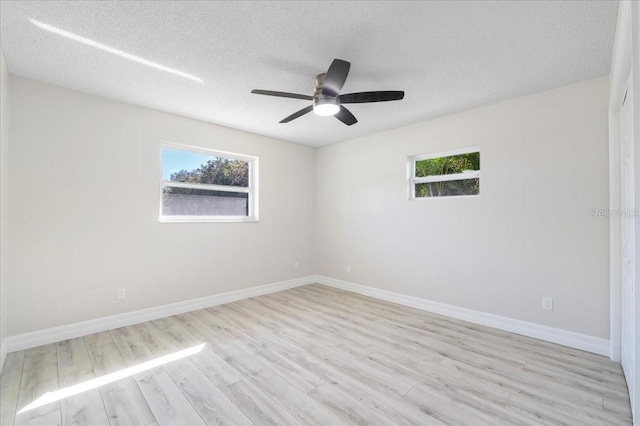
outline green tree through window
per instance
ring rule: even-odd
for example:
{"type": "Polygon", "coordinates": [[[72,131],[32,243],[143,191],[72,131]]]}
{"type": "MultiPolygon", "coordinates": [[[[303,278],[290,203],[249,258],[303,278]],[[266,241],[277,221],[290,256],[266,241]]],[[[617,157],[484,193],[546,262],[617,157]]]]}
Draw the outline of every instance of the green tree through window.
{"type": "Polygon", "coordinates": [[[466,179],[462,176],[458,176],[460,179],[448,179],[445,175],[458,175],[475,172],[480,170],[480,152],[473,152],[463,154],[419,160],[415,161],[415,178],[424,178],[428,177],[445,176],[437,181],[427,182],[415,182],[415,198],[458,195],[477,195],[479,192],[479,178],[477,177],[466,179]]]}
{"type": "MultiPolygon", "coordinates": [[[[248,187],[249,181],[249,170],[248,163],[243,161],[221,158],[215,158],[204,163],[198,168],[190,171],[186,170],[181,170],[170,175],[170,181],[188,183],[248,187]]],[[[183,187],[181,193],[189,193],[197,190],[188,190],[183,187]]],[[[165,192],[170,193],[176,188],[167,187],[165,192]]],[[[244,195],[231,193],[226,196],[242,196],[244,195]]]]}

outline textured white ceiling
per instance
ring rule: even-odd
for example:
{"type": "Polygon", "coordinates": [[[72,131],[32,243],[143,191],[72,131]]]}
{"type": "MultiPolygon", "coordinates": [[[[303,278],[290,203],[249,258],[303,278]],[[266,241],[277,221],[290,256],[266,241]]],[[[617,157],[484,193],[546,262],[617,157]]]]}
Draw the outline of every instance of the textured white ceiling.
{"type": "Polygon", "coordinates": [[[380,2],[222,2],[151,1],[127,2],[1,1],[0,44],[11,74],[302,144],[319,147],[498,101],[609,74],[617,7],[617,1],[380,2]],[[348,106],[360,122],[348,128],[333,117],[319,117],[312,113],[287,124],[277,124],[282,118],[307,105],[307,101],[251,95],[252,88],[312,94],[315,74],[325,72],[334,57],[351,61],[351,72],[342,92],[381,90],[405,90],[404,101],[348,106]],[[203,84],[146,66],[44,30],[30,22],[30,18],[203,79],[203,84]]]}

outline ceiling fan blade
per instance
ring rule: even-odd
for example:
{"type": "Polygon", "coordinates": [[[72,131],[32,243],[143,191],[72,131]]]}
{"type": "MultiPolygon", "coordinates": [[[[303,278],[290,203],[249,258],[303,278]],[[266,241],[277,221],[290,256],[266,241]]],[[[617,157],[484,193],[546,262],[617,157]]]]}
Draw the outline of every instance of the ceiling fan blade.
{"type": "Polygon", "coordinates": [[[364,92],[344,94],[340,95],[339,98],[341,103],[363,103],[380,102],[400,100],[404,97],[404,91],[372,91],[370,92],[364,92]]]}
{"type": "Polygon", "coordinates": [[[335,116],[336,118],[345,124],[349,126],[350,126],[358,122],[354,115],[347,109],[343,106],[341,106],[339,111],[335,116]]]}
{"type": "Polygon", "coordinates": [[[346,61],[338,59],[334,59],[325,76],[323,85],[322,94],[326,96],[337,96],[344,84],[348,75],[350,67],[350,63],[346,61]]]}
{"type": "Polygon", "coordinates": [[[313,109],[313,105],[304,108],[290,115],[279,122],[280,123],[287,123],[308,113],[312,111],[313,109]]]}
{"type": "Polygon", "coordinates": [[[256,94],[272,96],[288,98],[300,99],[305,100],[313,100],[312,96],[305,95],[292,93],[264,90],[255,89],[251,91],[252,94],[256,94]]]}

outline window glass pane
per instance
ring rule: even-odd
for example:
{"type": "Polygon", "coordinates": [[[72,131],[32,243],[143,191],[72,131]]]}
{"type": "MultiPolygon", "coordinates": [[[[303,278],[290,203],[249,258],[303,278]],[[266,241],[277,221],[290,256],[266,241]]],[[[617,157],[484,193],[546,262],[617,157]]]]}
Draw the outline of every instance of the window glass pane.
{"type": "Polygon", "coordinates": [[[471,179],[425,183],[419,183],[415,185],[415,198],[428,197],[446,196],[467,195],[479,195],[479,178],[475,178],[471,179]]]}
{"type": "Polygon", "coordinates": [[[168,216],[248,216],[249,212],[249,208],[248,193],[243,193],[171,187],[164,187],[162,195],[162,215],[168,216]]]}
{"type": "Polygon", "coordinates": [[[164,148],[162,154],[162,179],[171,181],[244,187],[248,187],[249,183],[249,163],[244,161],[212,156],[198,153],[164,148]]]}
{"type": "Polygon", "coordinates": [[[415,166],[415,177],[421,177],[441,175],[463,173],[466,171],[473,171],[480,170],[480,153],[478,152],[449,156],[416,161],[415,166]]]}

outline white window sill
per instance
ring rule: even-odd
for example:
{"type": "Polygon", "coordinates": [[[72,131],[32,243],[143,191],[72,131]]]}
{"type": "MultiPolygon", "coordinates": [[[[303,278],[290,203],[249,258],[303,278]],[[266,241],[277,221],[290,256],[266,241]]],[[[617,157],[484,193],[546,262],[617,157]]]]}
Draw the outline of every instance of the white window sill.
{"type": "Polygon", "coordinates": [[[469,198],[480,197],[480,194],[469,194],[467,195],[445,195],[441,196],[421,197],[411,197],[410,196],[409,201],[416,200],[429,200],[445,198],[447,199],[464,198],[469,198]]]}
{"type": "Polygon", "coordinates": [[[191,218],[193,217],[159,217],[159,222],[162,223],[246,223],[259,222],[259,219],[250,217],[236,218],[203,217],[191,218]]]}

